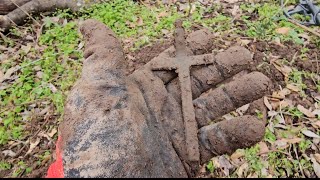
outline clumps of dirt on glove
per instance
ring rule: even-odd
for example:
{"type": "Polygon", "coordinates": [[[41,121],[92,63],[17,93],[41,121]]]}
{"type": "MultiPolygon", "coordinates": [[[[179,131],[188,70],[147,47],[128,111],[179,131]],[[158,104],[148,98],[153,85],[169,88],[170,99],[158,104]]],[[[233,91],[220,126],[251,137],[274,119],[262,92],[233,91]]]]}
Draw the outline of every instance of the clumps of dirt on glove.
{"type": "Polygon", "coordinates": [[[235,150],[246,147],[249,147],[259,142],[263,138],[265,130],[265,126],[263,122],[259,121],[256,117],[245,115],[247,116],[237,117],[233,119],[224,121],[204,127],[199,130],[199,138],[202,146],[201,149],[206,151],[206,153],[203,153],[201,159],[203,160],[208,159],[214,155],[221,154],[226,154],[224,153],[230,154],[234,152],[235,150]]]}
{"type": "Polygon", "coordinates": [[[204,126],[210,123],[214,119],[234,110],[239,107],[252,102],[261,98],[268,93],[272,84],[269,78],[259,72],[252,72],[225,85],[212,90],[194,101],[195,111],[198,123],[200,127],[204,126]]]}
{"type": "Polygon", "coordinates": [[[130,74],[136,70],[140,68],[152,59],[159,55],[159,54],[173,45],[173,42],[169,40],[168,41],[160,42],[156,42],[151,46],[147,46],[140,49],[136,51],[132,52],[128,52],[126,56],[127,64],[127,73],[130,74]]]}
{"type": "Polygon", "coordinates": [[[105,100],[96,97],[98,96],[103,97],[108,90],[108,93],[115,96],[122,91],[123,82],[121,78],[123,75],[122,71],[124,67],[123,51],[120,42],[112,30],[95,20],[87,20],[80,29],[86,42],[86,47],[84,53],[85,61],[83,62],[83,66],[81,78],[77,81],[68,98],[65,109],[64,120],[59,127],[60,129],[62,140],[62,149],[65,144],[74,134],[74,128],[81,118],[88,116],[95,113],[88,111],[105,108],[106,113],[109,109],[114,100],[110,99],[105,100]],[[118,89],[113,90],[107,86],[118,86],[118,89]],[[86,108],[92,104],[100,107],[86,108]],[[112,59],[112,62],[105,60],[107,59],[112,59]],[[95,50],[99,48],[99,52],[95,50]],[[94,102],[93,100],[98,101],[100,102],[94,102]]]}

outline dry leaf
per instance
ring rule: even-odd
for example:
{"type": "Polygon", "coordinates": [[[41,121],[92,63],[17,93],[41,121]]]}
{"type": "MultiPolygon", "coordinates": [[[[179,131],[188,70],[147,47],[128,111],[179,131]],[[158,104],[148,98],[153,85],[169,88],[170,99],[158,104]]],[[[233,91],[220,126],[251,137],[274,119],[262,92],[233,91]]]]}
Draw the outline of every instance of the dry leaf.
{"type": "Polygon", "coordinates": [[[312,154],[311,157],[310,156],[312,163],[313,161],[313,165],[314,171],[318,178],[320,178],[320,166],[318,162],[316,160],[312,154]]]}
{"type": "Polygon", "coordinates": [[[48,136],[50,135],[43,133],[45,132],[41,132],[37,135],[40,137],[43,137],[47,139],[48,141],[52,141],[52,138],[48,136]]]}
{"type": "Polygon", "coordinates": [[[240,0],[224,0],[224,2],[231,3],[235,3],[239,1],[240,0]]]}
{"type": "Polygon", "coordinates": [[[241,156],[242,158],[245,154],[245,152],[240,150],[238,150],[230,156],[230,159],[233,161],[240,158],[241,156]]]}
{"type": "Polygon", "coordinates": [[[288,66],[281,64],[275,61],[276,62],[271,63],[274,65],[277,70],[278,70],[287,78],[292,71],[292,68],[288,66]]]}
{"type": "Polygon", "coordinates": [[[304,139],[300,138],[295,138],[291,139],[286,139],[287,142],[291,144],[295,144],[300,142],[304,139]]]}
{"type": "Polygon", "coordinates": [[[274,111],[268,111],[267,115],[269,116],[267,117],[272,117],[278,115],[278,112],[274,111]]]}
{"type": "Polygon", "coordinates": [[[313,155],[315,159],[316,159],[319,164],[320,162],[320,154],[317,153],[313,155]]]}
{"type": "Polygon", "coordinates": [[[35,142],[31,142],[30,140],[30,147],[26,154],[25,155],[25,156],[31,153],[36,146],[37,148],[37,146],[40,142],[40,138],[37,138],[35,142]]]}
{"type": "Polygon", "coordinates": [[[21,48],[22,52],[23,50],[25,54],[28,54],[31,49],[32,45],[31,47],[31,43],[28,43],[26,46],[22,45],[21,48]]]}
{"type": "Polygon", "coordinates": [[[314,128],[320,128],[320,121],[315,121],[317,122],[314,122],[313,121],[312,126],[314,126],[314,128]],[[315,126],[316,126],[317,127],[315,127],[315,126]]]}
{"type": "Polygon", "coordinates": [[[56,93],[58,90],[57,89],[53,84],[49,83],[48,85],[50,89],[53,93],[56,93]]]}
{"type": "Polygon", "coordinates": [[[39,70],[36,74],[36,78],[37,77],[40,79],[42,79],[44,73],[40,71],[39,70]]]}
{"type": "Polygon", "coordinates": [[[249,166],[247,162],[246,162],[240,166],[237,171],[237,174],[239,178],[244,177],[244,174],[247,170],[249,166]]]}
{"type": "Polygon", "coordinates": [[[164,17],[165,17],[169,14],[165,11],[161,12],[160,12],[157,17],[159,18],[164,17]]]}
{"type": "Polygon", "coordinates": [[[260,142],[259,144],[260,148],[260,152],[258,153],[263,154],[269,152],[269,149],[266,143],[264,142],[260,142]]]}
{"type": "Polygon", "coordinates": [[[280,100],[278,99],[272,98],[270,98],[268,99],[272,107],[272,109],[276,110],[279,106],[280,104],[280,100]]]}
{"type": "Polygon", "coordinates": [[[315,118],[315,114],[311,111],[307,109],[301,105],[299,104],[297,107],[297,109],[301,112],[306,116],[310,118],[315,118]]]}
{"type": "Polygon", "coordinates": [[[292,101],[288,99],[285,99],[281,101],[280,100],[279,107],[281,107],[281,109],[285,108],[289,106],[289,107],[293,107],[293,105],[292,101]]]}
{"type": "Polygon", "coordinates": [[[144,25],[143,24],[143,20],[140,16],[137,21],[137,25],[140,26],[144,25]]]}
{"type": "Polygon", "coordinates": [[[233,9],[231,11],[232,16],[234,16],[239,15],[240,11],[239,13],[240,8],[239,5],[234,5],[233,9]]]}
{"type": "Polygon", "coordinates": [[[255,173],[252,174],[251,172],[246,178],[258,178],[258,175],[255,173]]]}
{"type": "Polygon", "coordinates": [[[1,152],[5,155],[3,156],[15,157],[16,155],[16,153],[11,150],[5,150],[1,152]]]}
{"type": "Polygon", "coordinates": [[[230,169],[233,169],[234,168],[233,164],[232,166],[227,158],[226,160],[226,157],[222,155],[223,156],[214,157],[212,160],[213,163],[215,167],[221,169],[227,177],[228,176],[229,176],[230,169]]]}
{"type": "Polygon", "coordinates": [[[50,106],[47,106],[47,107],[40,111],[38,114],[41,116],[45,115],[49,110],[50,108],[50,106]]]}
{"type": "Polygon", "coordinates": [[[286,88],[287,88],[292,91],[299,92],[300,92],[300,87],[293,84],[287,84],[286,88]]]}
{"type": "Polygon", "coordinates": [[[80,42],[78,46],[78,50],[81,50],[84,46],[85,45],[84,42],[80,42]]]}
{"type": "Polygon", "coordinates": [[[287,145],[287,141],[284,139],[279,139],[281,140],[277,140],[273,143],[275,144],[277,148],[285,148],[287,145]]]}
{"type": "Polygon", "coordinates": [[[289,89],[285,88],[279,91],[276,91],[272,93],[272,97],[275,98],[280,99],[284,99],[287,94],[288,96],[291,92],[289,89]]]}
{"type": "Polygon", "coordinates": [[[1,83],[6,80],[10,78],[13,73],[17,71],[20,67],[21,66],[17,66],[13,67],[7,70],[5,74],[1,79],[0,77],[0,83],[1,83]]]}
{"type": "Polygon", "coordinates": [[[269,110],[272,111],[272,107],[268,100],[268,99],[265,95],[264,97],[264,103],[269,110]]]}
{"type": "Polygon", "coordinates": [[[250,105],[251,104],[247,104],[237,109],[236,110],[237,113],[241,116],[247,111],[250,105]]]}
{"type": "Polygon", "coordinates": [[[320,138],[320,136],[309,130],[303,130],[302,133],[308,137],[315,138],[320,138]]]}
{"type": "Polygon", "coordinates": [[[278,34],[287,35],[289,33],[290,29],[289,27],[283,27],[276,29],[276,31],[278,34]]]}
{"type": "Polygon", "coordinates": [[[252,40],[241,39],[240,42],[241,45],[248,45],[251,41],[252,40]]]}
{"type": "Polygon", "coordinates": [[[320,109],[317,109],[312,112],[312,113],[318,116],[319,118],[320,116],[320,109]]]}
{"type": "Polygon", "coordinates": [[[49,134],[48,132],[49,137],[51,137],[51,138],[57,133],[57,129],[55,128],[53,128],[49,134]]]}
{"type": "Polygon", "coordinates": [[[34,66],[33,70],[34,69],[36,71],[41,71],[42,70],[41,66],[34,66]]]}

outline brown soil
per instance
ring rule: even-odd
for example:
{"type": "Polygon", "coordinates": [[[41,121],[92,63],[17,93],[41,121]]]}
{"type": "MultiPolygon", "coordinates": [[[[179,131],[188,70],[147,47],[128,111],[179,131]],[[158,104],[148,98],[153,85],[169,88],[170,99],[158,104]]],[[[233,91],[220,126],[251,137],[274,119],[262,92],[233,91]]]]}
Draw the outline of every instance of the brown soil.
{"type": "Polygon", "coordinates": [[[136,70],[140,68],[152,59],[159,55],[159,54],[173,45],[173,41],[172,43],[171,40],[166,40],[168,41],[160,41],[156,42],[152,45],[144,47],[136,51],[132,52],[128,52],[129,55],[126,56],[128,74],[130,74],[136,70]]]}

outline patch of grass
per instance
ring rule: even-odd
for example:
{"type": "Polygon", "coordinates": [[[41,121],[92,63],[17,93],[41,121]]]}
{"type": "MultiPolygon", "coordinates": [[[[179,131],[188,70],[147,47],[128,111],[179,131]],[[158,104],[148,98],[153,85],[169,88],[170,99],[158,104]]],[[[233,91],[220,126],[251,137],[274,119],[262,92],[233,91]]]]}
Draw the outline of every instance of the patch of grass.
{"type": "Polygon", "coordinates": [[[303,140],[298,144],[298,146],[301,152],[305,153],[305,152],[309,147],[310,149],[310,147],[312,143],[310,140],[306,140],[304,136],[302,135],[303,140]]]}
{"type": "Polygon", "coordinates": [[[1,161],[0,164],[0,170],[6,170],[11,169],[11,164],[8,163],[4,161],[1,161]]]}
{"type": "Polygon", "coordinates": [[[303,79],[305,75],[305,72],[296,70],[295,68],[289,75],[289,82],[291,82],[298,85],[299,86],[303,89],[306,89],[307,87],[304,82],[303,79]]]}
{"type": "Polygon", "coordinates": [[[264,166],[260,157],[259,155],[258,157],[258,153],[260,149],[260,146],[258,145],[253,146],[255,147],[247,148],[245,151],[245,158],[249,165],[249,171],[254,172],[255,172],[261,175],[261,170],[264,166]]]}
{"type": "Polygon", "coordinates": [[[187,22],[189,25],[190,26],[186,26],[187,28],[191,26],[191,24],[198,24],[205,27],[210,29],[215,32],[222,32],[226,30],[229,30],[232,26],[233,25],[231,21],[232,21],[232,17],[230,17],[226,15],[221,13],[217,13],[213,16],[207,17],[205,17],[206,14],[211,13],[218,7],[213,6],[209,8],[206,8],[201,5],[198,2],[196,5],[196,9],[191,15],[191,16],[187,22]]]}
{"type": "Polygon", "coordinates": [[[21,175],[21,174],[25,172],[26,174],[27,172],[27,174],[32,172],[32,168],[27,166],[25,162],[24,161],[20,161],[17,163],[17,167],[16,167],[17,169],[13,172],[12,177],[17,177],[21,175]]]}
{"type": "Polygon", "coordinates": [[[255,37],[261,40],[265,40],[269,41],[278,38],[282,41],[291,41],[298,44],[303,44],[304,40],[299,37],[299,34],[304,32],[304,30],[298,27],[287,21],[280,6],[277,4],[271,3],[257,4],[251,3],[253,4],[242,4],[240,7],[243,11],[250,14],[253,13],[257,15],[257,19],[252,21],[252,17],[248,16],[241,16],[242,20],[247,24],[247,29],[244,34],[250,37],[255,37]],[[290,29],[287,35],[276,33],[276,29],[283,27],[291,28],[290,29]]]}
{"type": "Polygon", "coordinates": [[[290,177],[293,175],[293,171],[295,171],[295,172],[299,170],[297,165],[299,164],[295,163],[292,163],[286,156],[279,152],[273,152],[268,154],[268,160],[270,167],[268,168],[272,169],[272,171],[275,177],[290,177]]]}
{"type": "Polygon", "coordinates": [[[82,11],[80,16],[86,19],[91,18],[96,19],[102,22],[112,29],[120,38],[129,38],[134,42],[134,46],[131,50],[137,49],[152,42],[155,39],[161,37],[166,33],[172,33],[174,29],[174,22],[179,18],[184,17],[184,27],[188,30],[194,23],[211,29],[214,31],[223,31],[229,29],[232,25],[232,18],[222,14],[219,14],[213,17],[204,18],[204,14],[211,12],[216,7],[205,8],[198,3],[194,4],[196,5],[195,11],[187,19],[186,14],[177,11],[177,7],[173,6],[166,7],[162,6],[156,7],[148,7],[132,1],[122,0],[112,0],[105,3],[97,4],[87,9],[82,11]]]}
{"type": "Polygon", "coordinates": [[[265,141],[271,143],[275,142],[277,138],[276,137],[269,129],[270,128],[266,128],[266,130],[264,138],[265,141]]]}
{"type": "Polygon", "coordinates": [[[135,40],[139,39],[138,40],[135,45],[135,48],[138,48],[145,44],[149,43],[150,39],[162,35],[162,30],[166,30],[171,31],[174,27],[174,23],[181,15],[171,6],[168,10],[164,7],[150,7],[144,6],[132,1],[122,0],[112,0],[105,3],[95,5],[83,11],[82,17],[86,19],[91,18],[96,19],[102,22],[112,29],[119,37],[126,38],[130,37],[135,40]]]}
{"type": "MultiPolygon", "coordinates": [[[[47,25],[45,33],[40,36],[40,44],[44,48],[41,53],[41,58],[37,60],[30,59],[25,56],[21,59],[21,63],[19,63],[20,69],[17,71],[18,77],[9,87],[0,91],[0,109],[9,109],[0,113],[0,117],[3,123],[0,124],[0,144],[3,145],[9,140],[15,140],[24,138],[29,133],[24,131],[25,125],[31,120],[31,116],[24,116],[25,113],[32,113],[36,107],[37,108],[41,109],[52,103],[58,117],[62,115],[66,93],[78,77],[80,71],[81,65],[79,60],[70,59],[70,56],[77,57],[77,59],[81,59],[83,53],[77,48],[80,41],[76,24],[71,22],[64,25],[53,24],[47,25]]],[[[16,63],[10,62],[6,64],[1,64],[0,68],[5,69],[11,68],[16,63]]],[[[40,50],[32,48],[30,49],[35,53],[40,50]]]]}
{"type": "Polygon", "coordinates": [[[288,108],[288,110],[287,110],[293,118],[299,118],[299,119],[305,115],[295,107],[290,107],[292,108],[288,108]]]}

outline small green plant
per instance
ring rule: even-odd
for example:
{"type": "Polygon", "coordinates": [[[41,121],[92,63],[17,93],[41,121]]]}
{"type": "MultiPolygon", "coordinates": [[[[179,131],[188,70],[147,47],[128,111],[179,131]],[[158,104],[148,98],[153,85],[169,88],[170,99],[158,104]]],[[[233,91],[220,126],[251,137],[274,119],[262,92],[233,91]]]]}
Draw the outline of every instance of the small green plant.
{"type": "Polygon", "coordinates": [[[25,173],[27,174],[32,172],[32,168],[31,167],[27,167],[27,166],[24,161],[19,161],[17,164],[17,169],[13,172],[12,177],[17,177],[22,174],[25,173]]]}
{"type": "Polygon", "coordinates": [[[276,137],[269,129],[270,128],[266,128],[265,137],[264,135],[264,140],[270,143],[271,143],[275,142],[277,138],[276,137]]]}
{"type": "Polygon", "coordinates": [[[249,170],[256,173],[261,174],[261,170],[264,166],[259,156],[258,155],[259,149],[260,149],[259,145],[256,145],[256,146],[249,148],[245,150],[245,158],[246,160],[249,164],[249,170]]]}
{"type": "Polygon", "coordinates": [[[291,107],[286,110],[294,117],[299,118],[303,117],[303,113],[300,111],[295,107],[291,107]]]}
{"type": "Polygon", "coordinates": [[[309,140],[305,140],[305,139],[299,143],[298,146],[301,151],[304,152],[311,146],[312,142],[309,140]]]}
{"type": "Polygon", "coordinates": [[[1,161],[0,164],[0,170],[6,170],[11,169],[11,164],[8,163],[4,161],[1,161]]]}
{"type": "Polygon", "coordinates": [[[211,173],[213,173],[215,169],[214,165],[212,161],[209,161],[209,162],[206,167],[209,171],[211,173]]]}
{"type": "Polygon", "coordinates": [[[261,111],[257,110],[255,110],[256,115],[259,119],[263,119],[263,113],[261,111]]]}
{"type": "Polygon", "coordinates": [[[302,71],[299,71],[295,69],[289,74],[289,81],[298,85],[302,87],[302,89],[306,89],[308,87],[304,84],[303,80],[303,76],[304,78],[306,73],[302,71]]]}

